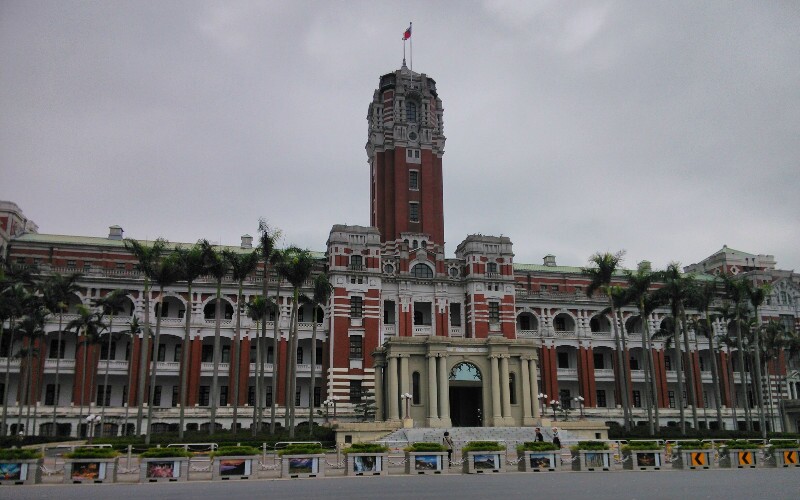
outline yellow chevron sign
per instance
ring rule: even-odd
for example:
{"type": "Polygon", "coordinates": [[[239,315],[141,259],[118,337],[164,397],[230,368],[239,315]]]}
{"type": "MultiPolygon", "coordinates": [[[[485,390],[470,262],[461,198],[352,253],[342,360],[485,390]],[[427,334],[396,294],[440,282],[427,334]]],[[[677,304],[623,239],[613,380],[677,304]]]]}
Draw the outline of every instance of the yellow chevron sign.
{"type": "Polygon", "coordinates": [[[690,452],[690,458],[691,466],[705,466],[707,463],[707,452],[690,452]]]}
{"type": "Polygon", "coordinates": [[[791,465],[798,465],[799,462],[798,457],[798,451],[794,450],[784,450],[783,453],[783,460],[784,464],[791,465]]]}
{"type": "Polygon", "coordinates": [[[755,463],[752,451],[737,451],[738,457],[738,464],[741,466],[751,466],[755,465],[755,463]]]}

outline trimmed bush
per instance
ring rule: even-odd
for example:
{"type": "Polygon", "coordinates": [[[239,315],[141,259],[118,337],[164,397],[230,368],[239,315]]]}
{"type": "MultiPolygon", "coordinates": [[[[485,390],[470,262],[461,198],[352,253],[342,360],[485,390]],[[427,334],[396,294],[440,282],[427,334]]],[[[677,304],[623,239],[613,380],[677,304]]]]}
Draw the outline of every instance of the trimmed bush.
{"type": "Polygon", "coordinates": [[[291,444],[286,448],[278,452],[279,456],[288,455],[304,455],[319,454],[324,453],[324,449],[319,445],[315,443],[299,443],[295,444],[291,444]]]}
{"type": "Polygon", "coordinates": [[[382,453],[390,451],[387,446],[376,443],[356,443],[342,451],[346,454],[349,453],[382,453]]]}
{"type": "Polygon", "coordinates": [[[553,451],[560,450],[560,447],[554,443],[550,442],[540,441],[536,441],[532,442],[525,442],[521,445],[517,446],[517,452],[530,451],[553,451]]]}
{"type": "Polygon", "coordinates": [[[81,447],[74,450],[74,451],[65,455],[66,458],[77,459],[103,459],[114,458],[120,454],[117,451],[111,448],[97,448],[81,447]]]}
{"type": "Polygon", "coordinates": [[[644,441],[642,442],[638,441],[628,443],[622,446],[622,451],[648,450],[661,450],[663,446],[657,442],[653,441],[644,441]]]}
{"type": "Polygon", "coordinates": [[[493,441],[472,441],[462,448],[462,452],[479,451],[503,451],[507,448],[503,444],[493,441]]]}
{"type": "Polygon", "coordinates": [[[712,446],[710,442],[705,442],[698,440],[691,440],[687,441],[681,441],[676,443],[677,447],[685,449],[710,449],[712,446]]]}
{"type": "Polygon", "coordinates": [[[609,446],[608,443],[600,441],[579,441],[577,444],[570,447],[571,451],[578,451],[582,450],[587,451],[594,451],[609,450],[609,446]]]}
{"type": "Polygon", "coordinates": [[[189,457],[192,455],[182,448],[177,448],[173,447],[171,448],[152,448],[140,454],[140,458],[158,458],[189,457]]]}
{"type": "Polygon", "coordinates": [[[220,447],[210,455],[213,458],[219,456],[254,456],[258,455],[262,452],[254,447],[248,446],[228,446],[224,447],[220,447]]]}
{"type": "Polygon", "coordinates": [[[438,443],[424,442],[417,442],[404,449],[404,451],[411,452],[439,452],[446,451],[446,449],[443,445],[438,443]]]}
{"type": "Polygon", "coordinates": [[[755,443],[743,440],[732,440],[727,442],[722,446],[729,449],[757,449],[761,447],[760,443],[755,443]]]}
{"type": "Polygon", "coordinates": [[[39,459],[43,457],[40,451],[36,449],[0,449],[0,460],[24,460],[39,459]]]}
{"type": "Polygon", "coordinates": [[[800,444],[795,440],[778,440],[776,439],[769,443],[768,446],[778,449],[791,449],[800,448],[800,444]]]}

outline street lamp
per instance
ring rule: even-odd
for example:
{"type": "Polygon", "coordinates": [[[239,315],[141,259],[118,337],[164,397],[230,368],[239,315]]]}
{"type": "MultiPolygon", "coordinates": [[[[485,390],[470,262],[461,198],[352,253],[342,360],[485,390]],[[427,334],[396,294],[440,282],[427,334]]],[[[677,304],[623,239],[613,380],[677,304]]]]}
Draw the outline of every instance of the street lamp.
{"type": "Polygon", "coordinates": [[[584,417],[584,399],[582,396],[578,396],[574,398],[574,401],[578,404],[580,411],[580,418],[583,419],[584,417]]]}
{"type": "Polygon", "coordinates": [[[327,399],[322,403],[325,408],[325,423],[327,424],[329,421],[329,411],[330,407],[334,405],[333,401],[327,399]]]}
{"type": "Polygon", "coordinates": [[[410,415],[410,402],[413,396],[409,393],[405,393],[400,396],[405,402],[405,419],[409,419],[410,418],[409,413],[410,415]]]}
{"type": "Polygon", "coordinates": [[[551,406],[553,411],[553,420],[557,422],[556,408],[561,405],[560,401],[556,400],[551,400],[550,403],[551,406]]]}
{"type": "Polygon", "coordinates": [[[332,396],[331,398],[333,402],[333,410],[334,408],[333,416],[335,420],[337,416],[337,402],[339,398],[338,396],[332,396]]]}
{"type": "Polygon", "coordinates": [[[545,413],[546,412],[547,400],[547,394],[541,393],[538,394],[538,398],[540,401],[540,408],[544,408],[545,413]]]}
{"type": "Polygon", "coordinates": [[[92,440],[94,436],[94,426],[101,421],[101,416],[99,415],[90,414],[85,420],[87,424],[87,428],[88,444],[92,444],[92,440]]]}

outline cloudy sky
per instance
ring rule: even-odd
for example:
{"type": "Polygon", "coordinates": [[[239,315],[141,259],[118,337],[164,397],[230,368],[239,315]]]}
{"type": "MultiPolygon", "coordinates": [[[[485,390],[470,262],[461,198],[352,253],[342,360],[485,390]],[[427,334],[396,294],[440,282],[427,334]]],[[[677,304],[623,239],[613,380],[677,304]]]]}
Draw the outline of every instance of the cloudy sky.
{"type": "Polygon", "coordinates": [[[549,252],[563,265],[584,265],[593,252],[626,249],[626,266],[647,258],[658,268],[672,261],[695,263],[725,245],[748,252],[775,254],[779,267],[800,269],[800,3],[792,1],[746,2],[535,1],[269,2],[3,0],[0,7],[0,199],[15,201],[44,233],[106,236],[109,224],[121,225],[129,237],[239,244],[241,234],[256,234],[259,216],[283,230],[286,242],[322,251],[333,223],[369,225],[369,174],[365,149],[367,108],[380,75],[399,68],[402,58],[401,34],[413,20],[413,69],[434,77],[445,108],[444,205],[448,256],[468,233],[511,236],[517,262],[538,263],[549,252]]]}

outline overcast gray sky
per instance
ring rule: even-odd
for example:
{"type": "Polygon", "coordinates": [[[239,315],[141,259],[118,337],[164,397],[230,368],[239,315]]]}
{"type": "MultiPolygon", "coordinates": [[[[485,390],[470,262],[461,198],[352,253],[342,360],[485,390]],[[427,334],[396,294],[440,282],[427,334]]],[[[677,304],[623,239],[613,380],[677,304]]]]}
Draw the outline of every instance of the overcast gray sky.
{"type": "Polygon", "coordinates": [[[283,230],[286,242],[322,251],[333,223],[369,225],[369,174],[366,154],[367,108],[381,75],[399,68],[402,58],[401,34],[413,20],[413,69],[434,77],[445,109],[444,204],[448,256],[468,233],[511,236],[517,262],[538,263],[549,252],[563,265],[584,265],[592,252],[625,249],[627,267],[646,258],[659,268],[674,260],[690,265],[726,245],[746,252],[775,254],[779,268],[800,270],[800,1],[711,2],[540,1],[268,2],[2,0],[0,12],[0,199],[14,200],[44,233],[106,236],[108,225],[121,224],[127,237],[192,241],[202,238],[237,245],[242,234],[255,235],[261,215],[283,230]]]}

